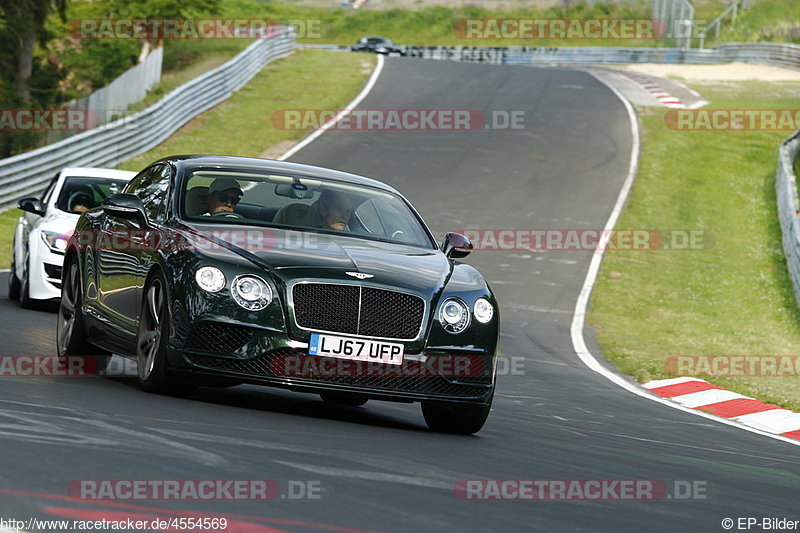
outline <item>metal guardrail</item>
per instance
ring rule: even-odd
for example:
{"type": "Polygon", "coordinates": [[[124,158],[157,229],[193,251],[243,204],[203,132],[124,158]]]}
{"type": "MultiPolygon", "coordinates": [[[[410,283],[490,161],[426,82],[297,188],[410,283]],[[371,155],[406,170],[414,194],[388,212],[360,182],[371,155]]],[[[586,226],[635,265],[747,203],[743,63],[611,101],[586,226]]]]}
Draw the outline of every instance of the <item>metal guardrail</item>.
{"type": "Polygon", "coordinates": [[[402,46],[408,56],[427,59],[487,63],[491,64],[544,65],[579,65],[647,63],[704,64],[738,62],[755,63],[794,68],[800,68],[800,45],[777,43],[731,43],[711,49],[703,49],[607,47],[524,47],[520,46],[502,47],[440,46],[432,47],[402,46]]]}
{"type": "Polygon", "coordinates": [[[652,15],[653,19],[660,22],[663,28],[670,37],[673,38],[678,49],[689,49],[691,45],[691,39],[694,23],[694,8],[688,0],[654,0],[652,15]]]}
{"type": "Polygon", "coordinates": [[[704,64],[724,62],[713,50],[686,50],[675,48],[585,47],[470,47],[463,46],[441,47],[424,47],[406,46],[405,49],[407,56],[427,59],[485,63],[493,64],[540,65],[558,65],[562,64],[577,65],[602,64],[659,63],[704,64]]]}
{"type": "Polygon", "coordinates": [[[779,149],[776,177],[776,191],[778,212],[782,233],[782,240],[790,276],[798,305],[800,305],[800,218],[797,213],[800,208],[796,178],[793,168],[794,162],[800,152],[800,132],[797,133],[782,143],[779,149]]]}
{"type": "Polygon", "coordinates": [[[228,98],[235,91],[241,88],[270,61],[289,55],[296,46],[294,27],[282,27],[280,32],[270,39],[257,40],[231,60],[179,87],[151,106],[132,115],[29,152],[0,160],[0,211],[15,206],[18,198],[38,194],[59,169],[69,166],[112,166],[140,154],[161,143],[191,119],[228,98]]]}
{"type": "Polygon", "coordinates": [[[782,67],[796,68],[800,69],[800,45],[777,43],[734,43],[721,45],[713,49],[719,56],[720,62],[739,61],[739,62],[765,64],[782,67]]]}

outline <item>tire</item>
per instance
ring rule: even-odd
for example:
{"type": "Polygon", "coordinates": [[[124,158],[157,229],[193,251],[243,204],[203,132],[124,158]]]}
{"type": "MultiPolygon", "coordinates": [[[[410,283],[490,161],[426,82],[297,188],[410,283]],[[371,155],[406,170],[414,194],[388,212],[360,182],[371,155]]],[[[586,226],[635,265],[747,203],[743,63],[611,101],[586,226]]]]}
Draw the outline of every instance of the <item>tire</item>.
{"type": "Polygon", "coordinates": [[[142,389],[148,392],[178,396],[188,396],[196,389],[195,385],[182,382],[169,372],[167,366],[167,355],[170,323],[169,300],[166,281],[161,273],[157,271],[145,286],[144,295],[136,341],[136,354],[138,379],[142,389]]]}
{"type": "Polygon", "coordinates": [[[365,405],[369,399],[358,394],[348,393],[326,392],[324,393],[320,393],[320,396],[325,403],[342,406],[355,407],[359,407],[365,405]]]}
{"type": "Polygon", "coordinates": [[[27,309],[32,309],[36,307],[36,301],[30,298],[29,284],[30,270],[30,265],[29,260],[26,260],[26,264],[21,283],[19,301],[21,307],[27,309]]]}
{"type": "Polygon", "coordinates": [[[478,432],[486,422],[491,409],[492,399],[490,398],[489,403],[475,405],[459,403],[435,402],[422,402],[422,412],[427,425],[432,431],[455,434],[470,435],[478,432]]]}
{"type": "Polygon", "coordinates": [[[15,301],[19,301],[20,297],[20,291],[21,283],[19,279],[16,274],[15,261],[15,247],[12,247],[12,253],[11,266],[9,274],[8,289],[8,298],[15,301]]]}
{"type": "Polygon", "coordinates": [[[82,292],[80,272],[77,259],[73,254],[65,259],[62,281],[62,294],[59,305],[56,332],[57,351],[60,362],[70,368],[69,358],[76,356],[81,358],[92,357],[93,363],[83,367],[88,371],[92,373],[105,371],[111,358],[111,354],[97,348],[87,341],[84,327],[82,311],[82,292]]]}

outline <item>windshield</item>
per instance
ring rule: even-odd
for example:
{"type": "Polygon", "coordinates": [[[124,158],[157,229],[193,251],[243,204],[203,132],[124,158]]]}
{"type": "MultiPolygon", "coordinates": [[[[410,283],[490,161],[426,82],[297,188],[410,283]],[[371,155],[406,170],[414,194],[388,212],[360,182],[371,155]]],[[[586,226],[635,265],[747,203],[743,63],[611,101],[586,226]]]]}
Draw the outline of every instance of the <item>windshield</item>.
{"type": "Polygon", "coordinates": [[[183,181],[184,189],[181,216],[187,219],[219,224],[276,226],[306,231],[340,234],[369,239],[428,247],[435,246],[421,222],[402,198],[389,192],[361,185],[324,179],[279,175],[269,175],[244,171],[229,171],[199,169],[194,171],[183,181]]]}
{"type": "Polygon", "coordinates": [[[122,191],[128,181],[119,179],[96,177],[85,177],[73,176],[65,179],[56,202],[56,208],[60,210],[75,214],[79,214],[98,206],[108,196],[122,191]]]}

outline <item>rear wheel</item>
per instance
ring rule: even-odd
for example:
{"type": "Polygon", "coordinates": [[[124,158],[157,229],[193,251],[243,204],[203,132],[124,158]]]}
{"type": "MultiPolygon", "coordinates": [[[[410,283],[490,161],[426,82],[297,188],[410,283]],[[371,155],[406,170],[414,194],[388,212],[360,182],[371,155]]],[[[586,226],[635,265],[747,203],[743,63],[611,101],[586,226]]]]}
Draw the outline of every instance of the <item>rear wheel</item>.
{"type": "Polygon", "coordinates": [[[8,283],[8,296],[11,300],[18,301],[20,297],[20,287],[21,285],[20,280],[16,274],[15,259],[15,247],[12,247],[12,257],[8,283]]]}
{"type": "Polygon", "coordinates": [[[111,355],[95,347],[86,340],[83,321],[82,308],[82,292],[79,268],[77,258],[73,255],[66,258],[62,280],[62,293],[59,305],[56,335],[58,356],[62,364],[72,368],[69,362],[70,358],[76,356],[93,358],[93,362],[87,370],[101,372],[107,368],[111,355]]]}
{"type": "Polygon", "coordinates": [[[194,385],[181,382],[167,370],[167,356],[169,332],[169,313],[168,296],[165,279],[160,272],[155,274],[145,288],[136,343],[136,351],[139,382],[144,391],[149,392],[182,396],[191,394],[195,389],[194,385]]]}
{"type": "Polygon", "coordinates": [[[491,408],[492,397],[487,404],[467,404],[451,402],[422,402],[422,412],[427,425],[431,430],[439,432],[469,435],[478,432],[486,422],[491,408]]]}
{"type": "Polygon", "coordinates": [[[356,394],[350,393],[328,392],[324,393],[320,393],[320,396],[324,402],[336,405],[354,407],[359,407],[365,405],[369,398],[356,394]]]}

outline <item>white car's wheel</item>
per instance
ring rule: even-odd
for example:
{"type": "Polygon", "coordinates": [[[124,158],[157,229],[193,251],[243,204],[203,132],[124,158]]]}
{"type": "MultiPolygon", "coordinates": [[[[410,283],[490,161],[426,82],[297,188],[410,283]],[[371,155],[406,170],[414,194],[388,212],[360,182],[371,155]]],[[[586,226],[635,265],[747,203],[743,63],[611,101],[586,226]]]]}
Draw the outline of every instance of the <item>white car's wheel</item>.
{"type": "Polygon", "coordinates": [[[25,268],[23,272],[20,288],[19,303],[22,308],[30,309],[35,307],[36,301],[30,298],[30,263],[27,259],[25,268]]]}
{"type": "MultiPolygon", "coordinates": [[[[12,250],[12,255],[11,266],[9,274],[8,287],[8,297],[12,300],[18,301],[20,297],[20,292],[21,284],[20,280],[16,274],[15,261],[15,254],[12,250]]],[[[14,250],[15,246],[11,248],[14,250]]]]}

